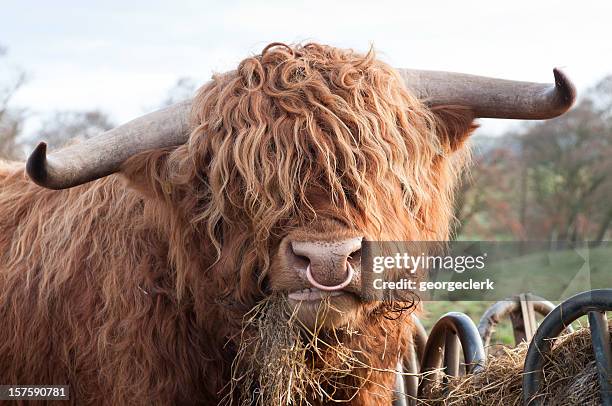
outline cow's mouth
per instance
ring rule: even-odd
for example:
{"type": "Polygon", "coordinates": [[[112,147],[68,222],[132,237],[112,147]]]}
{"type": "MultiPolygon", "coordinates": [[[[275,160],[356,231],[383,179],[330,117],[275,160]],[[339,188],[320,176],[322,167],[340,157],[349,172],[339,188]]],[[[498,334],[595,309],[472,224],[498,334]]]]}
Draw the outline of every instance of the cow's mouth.
{"type": "Polygon", "coordinates": [[[324,299],[342,295],[347,293],[343,291],[324,291],[313,287],[311,288],[307,288],[291,292],[288,295],[288,297],[291,301],[300,302],[300,301],[307,302],[319,301],[324,299]]]}
{"type": "Polygon", "coordinates": [[[325,291],[312,287],[299,290],[291,291],[287,296],[289,305],[294,309],[295,313],[301,324],[311,331],[316,331],[320,328],[328,329],[345,326],[355,320],[358,312],[359,304],[359,298],[354,294],[345,290],[329,291],[325,291]]]}

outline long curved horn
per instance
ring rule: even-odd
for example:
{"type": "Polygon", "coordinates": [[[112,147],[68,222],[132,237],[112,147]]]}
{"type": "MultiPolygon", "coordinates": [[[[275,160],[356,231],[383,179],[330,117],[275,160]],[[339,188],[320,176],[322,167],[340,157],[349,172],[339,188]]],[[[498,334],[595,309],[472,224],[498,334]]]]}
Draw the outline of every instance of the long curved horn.
{"type": "Polygon", "coordinates": [[[80,143],[66,147],[47,156],[47,145],[43,142],[39,143],[29,157],[26,164],[26,172],[33,181],[41,186],[52,189],[63,189],[75,186],[109,175],[119,170],[120,165],[131,156],[150,149],[181,145],[187,141],[189,134],[189,116],[191,108],[191,101],[185,101],[135,119],[123,125],[80,143]]]}
{"type": "Polygon", "coordinates": [[[406,85],[416,96],[430,106],[445,105],[458,105],[471,108],[474,112],[476,117],[485,118],[528,119],[549,119],[560,115],[567,111],[575,101],[576,95],[575,87],[565,74],[558,68],[553,69],[555,84],[545,84],[505,80],[459,73],[437,71],[398,69],[406,85]]]}

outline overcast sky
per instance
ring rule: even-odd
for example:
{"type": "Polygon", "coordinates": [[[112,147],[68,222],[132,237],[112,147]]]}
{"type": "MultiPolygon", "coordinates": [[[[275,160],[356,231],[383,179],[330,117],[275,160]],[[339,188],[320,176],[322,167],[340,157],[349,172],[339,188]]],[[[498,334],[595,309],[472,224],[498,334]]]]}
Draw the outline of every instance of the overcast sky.
{"type": "MultiPolygon", "coordinates": [[[[381,58],[394,66],[455,71],[523,80],[551,82],[553,66],[564,67],[581,91],[612,71],[612,2],[566,2],[535,0],[498,2],[486,1],[349,1],[244,1],[146,1],[107,0],[98,2],[9,0],[0,4],[0,43],[8,48],[10,66],[24,68],[30,80],[17,95],[13,105],[29,107],[38,119],[53,111],[99,109],[109,113],[115,122],[124,122],[156,107],[179,77],[190,76],[202,84],[216,71],[232,70],[245,56],[260,52],[268,42],[314,41],[364,51],[373,43],[381,58]]],[[[495,133],[516,125],[515,121],[485,120],[481,132],[495,133]]],[[[32,120],[26,131],[36,132],[37,120],[32,120]]],[[[9,74],[5,67],[0,74],[9,74]]]]}

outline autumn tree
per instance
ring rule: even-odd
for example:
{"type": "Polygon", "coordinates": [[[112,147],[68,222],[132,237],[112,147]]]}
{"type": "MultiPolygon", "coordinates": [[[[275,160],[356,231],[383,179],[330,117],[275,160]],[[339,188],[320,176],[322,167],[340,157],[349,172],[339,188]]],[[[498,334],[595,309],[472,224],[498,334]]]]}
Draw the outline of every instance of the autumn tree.
{"type": "Polygon", "coordinates": [[[553,240],[600,240],[605,238],[610,221],[609,199],[612,191],[612,159],[612,130],[610,112],[609,94],[600,91],[612,87],[612,77],[608,77],[588,92],[576,107],[565,115],[557,119],[530,127],[521,137],[523,152],[528,170],[528,189],[531,194],[525,224],[528,234],[553,240]]]}
{"type": "Polygon", "coordinates": [[[21,133],[25,116],[25,110],[16,108],[11,106],[12,100],[17,92],[26,81],[26,75],[22,70],[15,68],[11,68],[6,60],[6,48],[0,46],[0,69],[5,73],[0,80],[0,158],[9,159],[15,159],[20,157],[20,149],[19,136],[21,133]]]}
{"type": "Polygon", "coordinates": [[[612,207],[609,203],[612,192],[612,126],[612,76],[604,79],[586,93],[574,108],[559,118],[527,126],[521,132],[504,136],[489,142],[490,146],[481,155],[477,154],[471,175],[465,178],[456,207],[456,216],[461,223],[458,229],[460,238],[480,238],[529,240],[574,241],[588,240],[601,241],[608,237],[612,223],[612,207]]]}

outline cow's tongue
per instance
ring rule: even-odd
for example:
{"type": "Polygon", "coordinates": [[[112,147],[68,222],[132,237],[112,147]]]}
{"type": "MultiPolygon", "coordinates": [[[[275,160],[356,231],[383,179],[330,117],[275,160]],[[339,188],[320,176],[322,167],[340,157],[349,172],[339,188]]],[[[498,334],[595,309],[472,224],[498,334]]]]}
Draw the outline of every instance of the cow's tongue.
{"type": "Polygon", "coordinates": [[[343,293],[340,291],[335,291],[329,292],[320,290],[316,288],[307,288],[302,290],[289,293],[288,298],[293,300],[304,301],[311,301],[320,300],[326,297],[331,297],[340,295],[343,293]]]}

